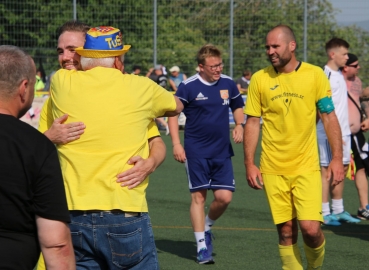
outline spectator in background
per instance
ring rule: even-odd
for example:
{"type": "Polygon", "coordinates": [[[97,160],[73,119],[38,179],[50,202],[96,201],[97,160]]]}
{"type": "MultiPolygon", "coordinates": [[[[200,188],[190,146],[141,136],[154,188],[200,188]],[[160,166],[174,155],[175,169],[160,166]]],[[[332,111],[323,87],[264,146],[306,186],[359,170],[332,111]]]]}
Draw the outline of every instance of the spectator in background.
{"type": "Polygon", "coordinates": [[[44,136],[32,127],[18,119],[30,108],[34,95],[34,89],[36,70],[34,63],[30,56],[15,46],[2,45],[0,49],[0,140],[0,157],[1,161],[0,172],[0,200],[1,204],[0,213],[0,269],[34,269],[40,253],[40,247],[43,252],[48,269],[70,270],[75,269],[75,258],[73,250],[70,231],[67,223],[70,222],[63,182],[58,156],[54,145],[44,136]]]}
{"type": "MultiPolygon", "coordinates": [[[[41,71],[38,69],[35,76],[36,79],[34,87],[35,91],[34,92],[34,96],[37,97],[41,97],[49,93],[46,91],[44,91],[45,85],[43,81],[41,75],[42,77],[41,71]]],[[[35,117],[35,112],[33,108],[32,109],[32,105],[28,112],[31,119],[34,117],[35,117]]]]}
{"type": "MultiPolygon", "coordinates": [[[[156,65],[155,67],[150,69],[148,74],[145,76],[147,76],[165,89],[167,89],[167,78],[163,73],[163,66],[161,65],[156,65]]],[[[165,128],[166,132],[166,134],[167,136],[170,132],[168,124],[165,119],[166,118],[156,118],[155,121],[165,128]]]]}
{"type": "Polygon", "coordinates": [[[131,74],[138,75],[141,73],[141,67],[137,65],[134,65],[133,68],[133,70],[131,74]]]}
{"type": "Polygon", "coordinates": [[[163,66],[159,65],[158,65],[156,66],[155,66],[154,70],[156,77],[156,83],[166,89],[168,88],[168,79],[166,75],[165,75],[163,70],[163,66]]]}
{"type": "Polygon", "coordinates": [[[180,69],[178,66],[174,66],[169,69],[169,70],[171,74],[169,77],[169,82],[171,90],[172,91],[176,92],[180,83],[188,78],[187,77],[185,74],[181,73],[180,74],[180,69]]]}
{"type": "Polygon", "coordinates": [[[366,142],[366,140],[363,132],[369,130],[369,118],[365,119],[369,114],[369,106],[366,106],[368,102],[363,102],[364,107],[361,109],[360,102],[360,98],[363,92],[362,87],[362,83],[360,79],[357,75],[360,68],[358,57],[355,54],[349,53],[347,63],[342,69],[342,73],[345,79],[349,96],[348,104],[350,128],[351,132],[351,148],[354,156],[354,160],[356,168],[355,179],[355,183],[359,198],[359,208],[357,213],[357,217],[362,220],[369,220],[368,189],[368,184],[367,175],[369,175],[369,157],[368,159],[369,152],[364,150],[363,147],[366,142]]]}
{"type": "MultiPolygon", "coordinates": [[[[342,136],[343,162],[345,173],[347,172],[351,157],[351,144],[348,106],[347,89],[345,81],[340,68],[344,67],[348,58],[348,51],[349,45],[345,40],[334,37],[326,43],[325,48],[328,58],[327,64],[324,67],[324,71],[328,78],[330,83],[333,103],[335,108],[335,112],[340,125],[342,136]]],[[[317,127],[318,143],[322,182],[322,208],[324,224],[331,226],[340,226],[340,222],[357,223],[361,220],[352,217],[348,212],[344,210],[343,196],[344,186],[344,181],[337,185],[333,185],[333,179],[328,179],[328,167],[332,159],[332,153],[324,127],[322,119],[318,120],[317,127]],[[329,198],[331,198],[332,203],[330,209],[329,198]]]]}
{"type": "Polygon", "coordinates": [[[244,95],[247,95],[248,85],[249,87],[250,81],[252,74],[250,70],[246,70],[243,72],[243,76],[239,78],[236,82],[237,87],[240,93],[244,95]]]}

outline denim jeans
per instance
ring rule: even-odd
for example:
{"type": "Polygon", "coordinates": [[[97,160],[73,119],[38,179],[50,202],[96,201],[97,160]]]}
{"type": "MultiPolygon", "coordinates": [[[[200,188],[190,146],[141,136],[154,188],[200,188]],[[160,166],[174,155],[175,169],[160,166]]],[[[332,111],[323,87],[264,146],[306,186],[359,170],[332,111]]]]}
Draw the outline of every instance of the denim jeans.
{"type": "Polygon", "coordinates": [[[141,213],[137,216],[129,216],[122,212],[110,212],[70,211],[71,221],[70,227],[75,254],[76,259],[77,269],[95,270],[96,269],[115,269],[152,270],[159,269],[157,254],[150,218],[147,213],[141,213]]]}

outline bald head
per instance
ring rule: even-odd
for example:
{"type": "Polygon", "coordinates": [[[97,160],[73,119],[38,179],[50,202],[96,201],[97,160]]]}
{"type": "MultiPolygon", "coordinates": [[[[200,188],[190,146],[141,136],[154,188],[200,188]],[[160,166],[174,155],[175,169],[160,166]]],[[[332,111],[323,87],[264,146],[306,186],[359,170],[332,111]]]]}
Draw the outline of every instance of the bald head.
{"type": "Polygon", "coordinates": [[[266,44],[265,46],[268,57],[273,66],[280,72],[285,72],[287,73],[293,71],[297,66],[299,62],[296,60],[295,55],[296,45],[295,36],[291,28],[285,25],[278,25],[268,32],[266,39],[266,44]]]}
{"type": "Polygon", "coordinates": [[[268,35],[272,33],[280,33],[285,41],[287,42],[291,42],[292,41],[296,42],[296,39],[293,31],[289,26],[285,25],[277,25],[268,32],[268,35]]]}

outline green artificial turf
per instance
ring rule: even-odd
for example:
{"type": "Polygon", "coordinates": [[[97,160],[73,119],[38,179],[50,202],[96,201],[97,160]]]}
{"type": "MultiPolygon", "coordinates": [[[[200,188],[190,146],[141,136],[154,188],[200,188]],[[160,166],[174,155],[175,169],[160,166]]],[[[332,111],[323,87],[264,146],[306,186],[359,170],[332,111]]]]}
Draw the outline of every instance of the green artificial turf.
{"type": "MultiPolygon", "coordinates": [[[[160,266],[162,270],[179,269],[189,270],[196,269],[281,269],[281,263],[279,258],[277,233],[272,221],[269,209],[264,192],[251,189],[246,183],[243,161],[243,144],[233,144],[235,155],[233,162],[236,184],[236,189],[232,202],[226,212],[215,224],[212,230],[215,236],[213,244],[215,265],[196,265],[196,247],[189,216],[190,197],[184,165],[177,162],[173,159],[170,136],[165,136],[162,132],[162,137],[167,146],[167,157],[163,164],[152,174],[147,192],[149,207],[159,259],[160,266]]],[[[337,270],[342,269],[369,269],[364,260],[369,251],[369,222],[364,221],[359,224],[344,224],[338,227],[322,227],[326,237],[326,255],[323,269],[337,270]]],[[[355,215],[358,207],[358,199],[356,189],[353,181],[345,180],[344,204],[345,210],[355,215]]],[[[303,254],[303,245],[300,234],[299,243],[305,266],[306,262],[303,254]]],[[[208,207],[213,197],[209,191],[206,206],[208,207]]],[[[257,151],[257,157],[260,153],[260,145],[257,151]]],[[[182,140],[183,142],[183,132],[181,131],[182,140]]]]}

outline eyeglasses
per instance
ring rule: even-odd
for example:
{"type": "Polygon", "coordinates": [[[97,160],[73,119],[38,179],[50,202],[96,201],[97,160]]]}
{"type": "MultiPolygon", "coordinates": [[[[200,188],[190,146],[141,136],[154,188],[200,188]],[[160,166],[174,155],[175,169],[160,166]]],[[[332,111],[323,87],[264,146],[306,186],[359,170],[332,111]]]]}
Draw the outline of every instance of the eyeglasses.
{"type": "Polygon", "coordinates": [[[211,66],[207,65],[203,65],[206,66],[207,66],[211,69],[210,70],[214,71],[218,69],[218,68],[221,69],[224,67],[224,63],[219,63],[221,64],[211,66]]]}
{"type": "Polygon", "coordinates": [[[356,68],[360,65],[358,64],[354,65],[348,65],[346,66],[351,67],[356,68]]]}

